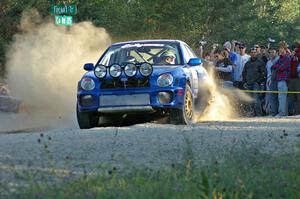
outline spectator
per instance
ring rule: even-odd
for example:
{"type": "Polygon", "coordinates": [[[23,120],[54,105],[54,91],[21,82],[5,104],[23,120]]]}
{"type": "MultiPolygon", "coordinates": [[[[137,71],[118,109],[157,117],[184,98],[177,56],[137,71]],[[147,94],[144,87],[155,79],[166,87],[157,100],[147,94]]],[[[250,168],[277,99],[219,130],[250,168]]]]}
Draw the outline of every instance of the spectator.
{"type": "Polygon", "coordinates": [[[232,46],[230,41],[226,41],[223,46],[224,47],[224,51],[225,49],[229,54],[229,59],[233,65],[236,65],[238,54],[233,51],[231,51],[232,46]]]}
{"type": "Polygon", "coordinates": [[[257,53],[257,57],[262,60],[266,64],[268,60],[266,48],[264,45],[255,44],[254,46],[256,49],[257,53]]]}
{"type": "Polygon", "coordinates": [[[207,52],[207,54],[206,52],[203,59],[207,61],[211,61],[210,53],[207,52]]]}
{"type": "Polygon", "coordinates": [[[243,78],[242,74],[245,64],[250,58],[251,57],[247,54],[246,53],[246,48],[245,44],[241,43],[239,45],[239,52],[236,64],[236,67],[234,69],[234,79],[233,77],[234,82],[234,86],[238,88],[243,89],[243,78]]]}
{"type": "Polygon", "coordinates": [[[210,53],[211,61],[215,63],[218,61],[214,58],[214,53],[218,48],[219,44],[215,43],[212,45],[212,49],[210,53]]]}
{"type": "Polygon", "coordinates": [[[260,54],[262,58],[262,59],[265,63],[265,65],[268,61],[269,56],[267,47],[263,45],[260,46],[261,50],[261,54],[260,54]]]}
{"type": "MultiPolygon", "coordinates": [[[[257,57],[256,50],[256,48],[251,48],[250,55],[251,57],[249,61],[245,64],[244,69],[242,73],[244,82],[244,85],[245,89],[250,90],[255,90],[259,91],[263,89],[265,76],[265,65],[263,61],[257,57]]],[[[260,93],[253,93],[251,94],[254,99],[254,101],[251,105],[250,112],[251,116],[262,116],[263,112],[262,110],[261,95],[260,93]]]]}
{"type": "Polygon", "coordinates": [[[232,87],[232,68],[233,70],[232,64],[229,58],[228,52],[225,50],[222,51],[218,49],[214,51],[214,57],[217,61],[215,65],[216,73],[217,78],[221,81],[221,84],[225,87],[232,87]]]}
{"type": "MultiPolygon", "coordinates": [[[[272,81],[272,66],[278,61],[279,57],[276,49],[270,47],[269,52],[270,57],[266,65],[267,76],[266,89],[268,91],[277,91],[277,83],[274,81],[272,81]]],[[[266,113],[269,115],[275,116],[277,114],[278,106],[278,102],[277,97],[278,97],[276,93],[267,93],[266,96],[266,113]]]]}
{"type": "Polygon", "coordinates": [[[237,55],[238,57],[239,51],[239,44],[241,43],[235,40],[232,41],[233,50],[237,55]]]}
{"type": "MultiPolygon", "coordinates": [[[[229,59],[231,62],[234,69],[236,67],[236,63],[237,61],[238,55],[234,50],[235,45],[234,43],[233,48],[230,41],[226,41],[223,46],[224,47],[224,51],[225,49],[229,54],[229,59]]],[[[233,68],[231,74],[233,80],[234,74],[233,68]]]]}
{"type": "MultiPolygon", "coordinates": [[[[299,66],[300,60],[300,40],[299,42],[295,42],[294,46],[292,50],[291,63],[291,78],[288,83],[288,87],[289,91],[295,91],[300,92],[300,77],[298,73],[297,68],[299,66]]],[[[300,114],[300,94],[289,94],[288,96],[290,101],[292,105],[292,114],[300,114]]]]}
{"type": "Polygon", "coordinates": [[[212,67],[214,65],[212,61],[210,60],[212,60],[211,55],[208,51],[204,56],[205,57],[201,60],[203,61],[202,64],[203,62],[203,67],[209,71],[212,67]]]}
{"type": "Polygon", "coordinates": [[[287,52],[288,47],[286,43],[284,42],[279,42],[279,50],[278,48],[280,58],[279,59],[272,67],[273,71],[272,71],[275,82],[276,80],[278,91],[279,91],[278,98],[278,103],[279,103],[277,116],[286,116],[287,114],[287,93],[283,93],[288,91],[287,82],[290,78],[291,66],[291,58],[287,52]]]}

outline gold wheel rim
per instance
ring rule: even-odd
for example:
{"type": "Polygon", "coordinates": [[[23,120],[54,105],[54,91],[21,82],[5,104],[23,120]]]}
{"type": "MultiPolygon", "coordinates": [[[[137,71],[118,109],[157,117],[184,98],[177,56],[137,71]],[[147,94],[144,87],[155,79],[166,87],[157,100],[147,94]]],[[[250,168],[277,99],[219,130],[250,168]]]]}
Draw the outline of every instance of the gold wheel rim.
{"type": "Polygon", "coordinates": [[[187,90],[185,97],[185,115],[186,115],[188,119],[192,119],[193,114],[192,105],[192,96],[190,92],[188,91],[187,90]]]}

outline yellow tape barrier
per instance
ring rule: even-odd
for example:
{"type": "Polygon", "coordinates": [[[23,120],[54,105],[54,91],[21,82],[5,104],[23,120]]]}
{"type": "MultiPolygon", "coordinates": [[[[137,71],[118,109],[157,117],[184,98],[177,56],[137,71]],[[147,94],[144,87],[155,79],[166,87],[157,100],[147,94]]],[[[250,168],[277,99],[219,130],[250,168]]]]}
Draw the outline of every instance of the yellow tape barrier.
{"type": "Polygon", "coordinates": [[[247,93],[269,93],[284,94],[282,93],[287,94],[300,94],[300,91],[275,91],[259,90],[240,90],[247,93]]]}

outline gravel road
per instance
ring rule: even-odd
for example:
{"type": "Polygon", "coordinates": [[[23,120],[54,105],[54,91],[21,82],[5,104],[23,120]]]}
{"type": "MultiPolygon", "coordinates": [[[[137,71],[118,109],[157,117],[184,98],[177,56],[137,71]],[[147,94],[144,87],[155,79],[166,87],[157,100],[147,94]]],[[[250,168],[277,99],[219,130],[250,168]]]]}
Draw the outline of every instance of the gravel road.
{"type": "Polygon", "coordinates": [[[110,169],[114,167],[124,170],[128,170],[128,168],[145,166],[152,168],[160,168],[169,167],[173,164],[184,163],[187,158],[191,158],[195,164],[205,164],[209,161],[222,161],[224,157],[238,156],[244,158],[254,153],[264,154],[263,158],[268,159],[275,156],[295,154],[299,148],[300,138],[300,116],[295,117],[277,118],[247,118],[223,122],[204,122],[190,126],[186,126],[150,123],[140,124],[124,127],[116,127],[96,128],[88,130],[81,130],[74,124],[43,128],[39,126],[32,128],[20,128],[32,123],[23,123],[19,126],[0,128],[0,192],[9,193],[18,190],[20,186],[27,186],[29,180],[34,176],[35,181],[54,183],[60,182],[62,176],[75,177],[86,173],[92,175],[96,172],[99,173],[99,168],[110,169]],[[54,171],[56,175],[52,175],[54,171]]]}
{"type": "Polygon", "coordinates": [[[127,165],[138,166],[142,165],[153,167],[169,166],[173,163],[182,163],[188,151],[192,152],[195,162],[204,163],[208,160],[217,159],[237,151],[258,150],[263,153],[274,155],[292,151],[297,144],[300,143],[300,117],[274,118],[265,118],[248,118],[223,122],[205,122],[190,126],[181,126],[149,123],[141,124],[125,127],[116,127],[96,128],[88,130],[81,130],[76,127],[70,128],[44,129],[40,128],[13,131],[3,131],[0,135],[0,174],[0,178],[13,164],[15,168],[37,167],[45,169],[50,168],[72,170],[70,171],[82,170],[83,167],[91,171],[99,165],[127,165]]]}

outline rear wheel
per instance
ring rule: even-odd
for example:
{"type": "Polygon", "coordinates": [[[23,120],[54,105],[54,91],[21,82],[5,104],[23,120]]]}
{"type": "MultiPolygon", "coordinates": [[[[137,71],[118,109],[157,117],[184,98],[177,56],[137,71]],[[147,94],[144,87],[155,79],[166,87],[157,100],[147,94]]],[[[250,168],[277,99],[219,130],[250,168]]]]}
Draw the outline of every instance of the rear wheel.
{"type": "Polygon", "coordinates": [[[175,109],[171,111],[170,116],[171,123],[176,124],[192,124],[194,121],[194,104],[193,97],[191,89],[189,85],[186,85],[184,100],[184,104],[182,108],[183,109],[175,109]]]}
{"type": "Polygon", "coordinates": [[[78,106],[76,111],[77,113],[77,119],[80,129],[87,129],[92,128],[98,126],[99,116],[93,114],[88,112],[79,112],[78,110],[78,106]]]}

